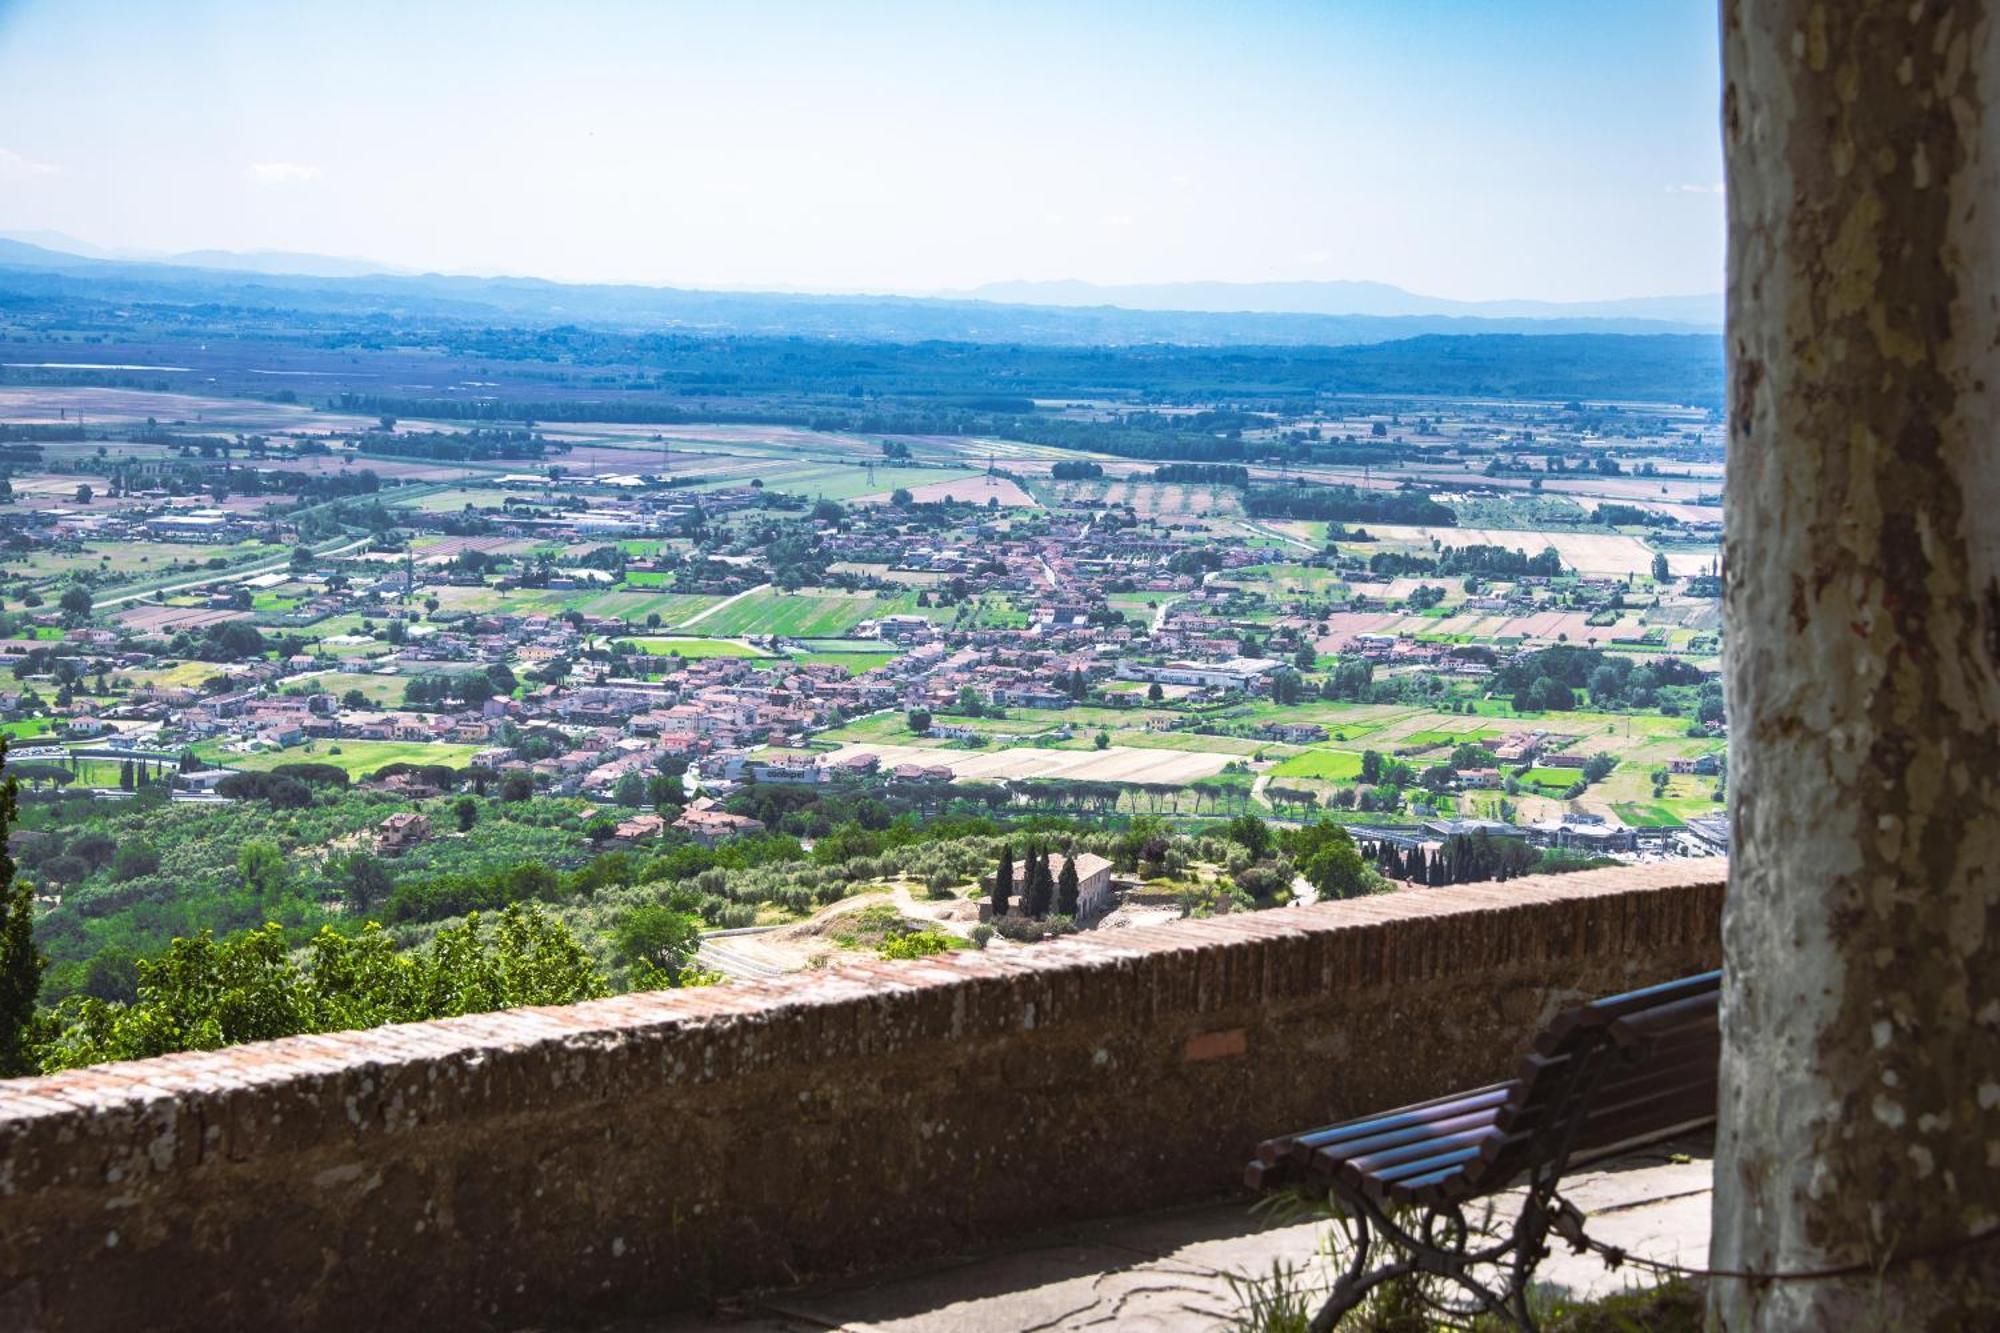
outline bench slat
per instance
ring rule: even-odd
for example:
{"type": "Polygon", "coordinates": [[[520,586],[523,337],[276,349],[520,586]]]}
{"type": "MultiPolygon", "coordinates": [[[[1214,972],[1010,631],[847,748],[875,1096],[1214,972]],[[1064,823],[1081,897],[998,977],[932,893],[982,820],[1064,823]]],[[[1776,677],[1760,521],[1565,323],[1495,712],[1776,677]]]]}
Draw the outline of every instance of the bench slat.
{"type": "Polygon", "coordinates": [[[1310,1153],[1310,1161],[1314,1169],[1322,1171],[1384,1151],[1438,1140],[1470,1129],[1498,1128],[1498,1106],[1447,1119],[1359,1139],[1343,1141],[1310,1153]]]}
{"type": "Polygon", "coordinates": [[[1557,1015],[1535,1040],[1535,1050],[1551,1055],[1576,1032],[1605,1026],[1630,1013],[1705,995],[1719,995],[1721,974],[1719,970],[1700,974],[1594,1001],[1557,1015]]]}
{"type": "Polygon", "coordinates": [[[1307,1178],[1341,1182],[1379,1200],[1422,1205],[1455,1202],[1499,1189],[1562,1149],[1558,1138],[1541,1133],[1545,1126],[1564,1125],[1570,1162],[1624,1150],[1714,1120],[1718,1095],[1720,979],[1718,970],[1596,1000],[1560,1013],[1534,1040],[1515,1079],[1262,1143],[1246,1172],[1246,1182],[1263,1189],[1307,1178]]]}
{"type": "Polygon", "coordinates": [[[1462,1168],[1478,1159],[1479,1151],[1478,1147],[1467,1147],[1441,1153],[1362,1175],[1354,1182],[1370,1192],[1376,1198],[1385,1197],[1389,1187],[1400,1181],[1412,1180],[1439,1172],[1446,1168],[1462,1168]]]}
{"type": "Polygon", "coordinates": [[[1515,1086],[1509,1082],[1444,1097],[1302,1133],[1265,1141],[1258,1149],[1261,1160],[1272,1162],[1286,1158],[1308,1156],[1315,1150],[1352,1139],[1432,1123],[1458,1115],[1501,1106],[1515,1086]]]}
{"type": "Polygon", "coordinates": [[[1500,1131],[1490,1124],[1476,1126],[1451,1134],[1382,1150],[1363,1156],[1348,1158],[1340,1168],[1352,1178],[1373,1174],[1385,1174],[1391,1170],[1411,1162],[1422,1161],[1463,1148],[1480,1149],[1488,1140],[1500,1138],[1500,1131]]]}

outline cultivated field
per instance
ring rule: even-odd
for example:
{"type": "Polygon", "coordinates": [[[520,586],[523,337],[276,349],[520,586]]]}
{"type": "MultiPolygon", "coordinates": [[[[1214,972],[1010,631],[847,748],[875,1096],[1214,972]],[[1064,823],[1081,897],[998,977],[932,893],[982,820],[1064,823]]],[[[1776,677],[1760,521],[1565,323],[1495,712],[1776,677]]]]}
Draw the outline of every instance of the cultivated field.
{"type": "MultiPolygon", "coordinates": [[[[804,638],[841,637],[863,622],[891,614],[923,614],[912,593],[884,599],[873,594],[822,589],[796,592],[765,589],[740,598],[698,621],[701,633],[718,637],[740,637],[771,634],[804,638]]],[[[938,612],[949,618],[949,610],[938,612]]]]}
{"type": "Polygon", "coordinates": [[[1145,479],[1125,479],[1108,476],[1094,481],[1040,481],[1036,485],[1057,502],[1096,502],[1111,508],[1129,506],[1141,517],[1156,517],[1163,520],[1241,517],[1243,512],[1241,491],[1233,487],[1160,483],[1145,479]]]}
{"type": "MultiPolygon", "coordinates": [[[[984,505],[995,499],[1001,507],[1010,508],[1034,507],[1037,501],[1010,478],[975,475],[960,478],[915,484],[905,481],[900,484],[910,491],[913,501],[921,503],[953,501],[984,505]]],[[[888,502],[892,491],[885,490],[876,494],[859,496],[857,500],[863,503],[888,502]]]]}
{"type": "MultiPolygon", "coordinates": [[[[1446,546],[1488,545],[1521,550],[1532,556],[1548,546],[1556,548],[1565,566],[1587,575],[1649,575],[1655,550],[1640,538],[1621,534],[1585,534],[1560,530],[1520,530],[1470,527],[1436,527],[1368,523],[1367,530],[1383,541],[1428,546],[1434,541],[1446,546]]],[[[1669,570],[1677,577],[1705,572],[1713,554],[1669,551],[1669,570]]]]}

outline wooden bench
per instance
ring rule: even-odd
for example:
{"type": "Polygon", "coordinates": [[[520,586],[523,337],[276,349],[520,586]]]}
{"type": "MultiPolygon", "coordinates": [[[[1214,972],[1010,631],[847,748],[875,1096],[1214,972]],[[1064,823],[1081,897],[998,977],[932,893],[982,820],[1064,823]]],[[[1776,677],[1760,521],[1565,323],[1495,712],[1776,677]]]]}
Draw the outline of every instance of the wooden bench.
{"type": "Polygon", "coordinates": [[[1718,1005],[1721,975],[1718,970],[1595,1001],[1561,1013],[1539,1034],[1511,1080],[1264,1142],[1246,1171],[1247,1184],[1263,1190],[1294,1189],[1335,1202],[1352,1240],[1347,1265],[1310,1327],[1324,1333],[1382,1282],[1419,1274],[1426,1300],[1451,1319],[1486,1314],[1532,1330],[1526,1289],[1552,1232],[1581,1248],[1583,1215],[1556,1192],[1565,1170],[1706,1125],[1715,1119],[1719,1057],[1718,1005]],[[1494,1233],[1467,1224],[1464,1205],[1519,1184],[1526,1188],[1513,1223],[1494,1233]]]}

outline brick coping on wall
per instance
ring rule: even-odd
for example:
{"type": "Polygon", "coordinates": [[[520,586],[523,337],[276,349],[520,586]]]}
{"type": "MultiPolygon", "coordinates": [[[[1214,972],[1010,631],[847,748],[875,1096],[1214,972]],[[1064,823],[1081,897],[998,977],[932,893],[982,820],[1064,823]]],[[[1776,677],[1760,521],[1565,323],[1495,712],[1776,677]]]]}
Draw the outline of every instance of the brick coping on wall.
{"type": "Polygon", "coordinates": [[[0,1327],[453,1328],[606,1319],[698,1303],[710,1294],[940,1255],[1070,1218],[1108,1215],[1227,1192],[1258,1138],[1503,1077],[1530,1033],[1563,1004],[1713,966],[1719,960],[1723,862],[1680,861],[1462,886],[1072,936],[1042,945],[847,965],[738,985],[646,994],[186,1053],[0,1084],[0,1327]]]}

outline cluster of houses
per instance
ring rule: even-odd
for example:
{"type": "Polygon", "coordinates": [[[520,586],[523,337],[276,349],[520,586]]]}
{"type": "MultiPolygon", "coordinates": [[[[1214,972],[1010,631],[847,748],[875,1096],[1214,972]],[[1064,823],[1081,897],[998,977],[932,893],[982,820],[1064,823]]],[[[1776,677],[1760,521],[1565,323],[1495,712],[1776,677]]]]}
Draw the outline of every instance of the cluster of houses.
{"type": "MultiPolygon", "coordinates": [[[[546,476],[525,472],[498,479],[505,503],[483,516],[490,537],[434,540],[419,550],[359,551],[335,563],[263,574],[209,592],[196,608],[129,607],[85,627],[46,611],[37,622],[60,627],[72,677],[142,671],[168,661],[161,639],[242,619],[271,630],[274,613],[246,609],[245,593],[285,590],[281,622],[308,629],[332,613],[359,622],[307,638],[308,652],[240,656],[119,692],[63,688],[61,726],[79,736],[111,729],[178,745],[209,741],[224,755],[372,740],[474,747],[470,762],[499,774],[527,772],[538,790],[630,805],[631,784],[680,779],[690,800],[677,827],[706,843],[761,829],[708,799],[741,783],[808,785],[854,779],[919,786],[952,782],[951,767],[827,753],[814,734],[871,713],[928,711],[934,737],[990,742],[997,734],[962,721],[969,709],[1062,710],[1087,697],[1107,706],[1273,694],[1277,681],[1324,643],[1325,606],[1285,605],[1238,571],[1270,556],[1246,545],[1205,548],[1213,560],[1189,567],[1187,539],[1094,506],[1056,507],[1021,525],[1001,511],[975,510],[949,526],[915,522],[892,506],[856,507],[842,521],[817,524],[818,553],[840,568],[865,570],[888,607],[908,608],[910,584],[896,575],[921,576],[917,611],[890,609],[850,631],[896,649],[887,661],[856,673],[820,655],[802,661],[776,636],[759,637],[759,656],[668,656],[629,646],[649,629],[621,617],[544,610],[554,593],[611,586],[635,573],[652,576],[644,586],[730,597],[774,579],[757,553],[719,553],[676,571],[671,557],[584,562],[609,539],[657,535],[691,514],[714,520],[761,503],[753,487],[696,493],[654,486],[646,476],[593,479],[588,503],[558,497],[546,476]],[[561,538],[565,555],[531,573],[464,557],[528,539],[561,538]],[[503,662],[518,683],[475,691],[462,686],[503,662]],[[389,689],[332,688],[327,678],[362,673],[395,684],[389,689]],[[962,613],[984,596],[1011,608],[1004,621],[962,613]],[[421,695],[383,701],[417,679],[433,684],[421,695]],[[440,595],[473,586],[479,598],[440,595]]],[[[31,541],[224,540],[250,531],[242,510],[162,497],[159,504],[32,511],[12,527],[31,541]]],[[[1354,633],[1343,650],[1380,664],[1469,677],[1492,672],[1495,653],[1387,634],[1354,633]]],[[[1559,749],[1547,734],[1527,730],[1490,744],[1497,766],[1459,774],[1465,786],[1498,786],[1506,766],[1584,767],[1590,754],[1559,749]]],[[[1262,723],[1259,735],[1299,746],[1328,740],[1324,726],[1280,719],[1262,723]]],[[[634,843],[664,830],[656,815],[621,819],[612,837],[634,843]]],[[[26,663],[46,639],[0,640],[0,668],[26,663]]],[[[1526,579],[1491,609],[1537,605],[1526,579]]],[[[30,707],[20,688],[0,692],[0,719],[30,707]]],[[[429,836],[427,829],[383,830],[386,847],[429,836]]],[[[24,678],[46,710],[52,684],[28,670],[24,678]]],[[[411,525],[443,527],[449,517],[410,512],[411,525]]],[[[1670,761],[1694,774],[1712,760],[1670,761]]]]}

